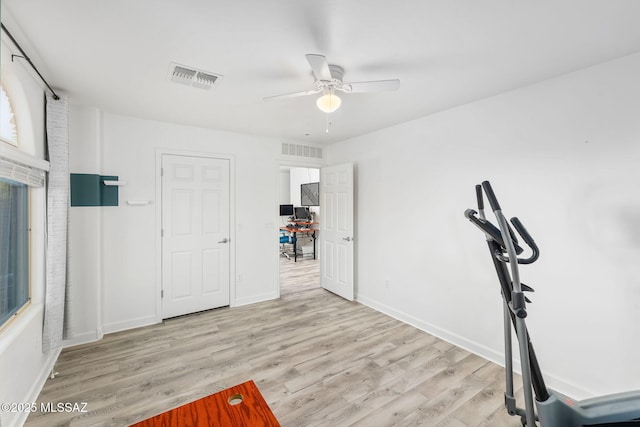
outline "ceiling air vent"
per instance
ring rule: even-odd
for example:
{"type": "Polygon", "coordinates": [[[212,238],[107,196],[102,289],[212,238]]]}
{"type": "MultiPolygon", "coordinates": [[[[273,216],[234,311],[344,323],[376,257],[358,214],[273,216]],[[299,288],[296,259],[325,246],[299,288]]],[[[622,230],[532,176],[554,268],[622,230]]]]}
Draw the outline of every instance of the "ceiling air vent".
{"type": "Polygon", "coordinates": [[[194,68],[172,63],[171,62],[170,73],[170,77],[172,81],[183,84],[203,89],[211,89],[223,76],[208,72],[202,71],[194,68]]]}

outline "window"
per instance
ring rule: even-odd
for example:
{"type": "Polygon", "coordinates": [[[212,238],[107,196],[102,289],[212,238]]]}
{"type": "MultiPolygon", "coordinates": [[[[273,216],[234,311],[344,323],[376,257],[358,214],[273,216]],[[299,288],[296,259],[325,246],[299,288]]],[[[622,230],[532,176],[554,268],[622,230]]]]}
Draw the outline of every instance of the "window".
{"type": "Polygon", "coordinates": [[[0,177],[0,326],[7,322],[18,310],[29,301],[29,286],[28,273],[29,269],[28,226],[29,219],[28,204],[28,185],[0,177]]]}
{"type": "Polygon", "coordinates": [[[0,138],[5,141],[17,147],[17,132],[15,116],[13,110],[10,100],[3,86],[1,84],[0,87],[0,138]]]}
{"type": "Polygon", "coordinates": [[[0,328],[9,320],[30,300],[29,261],[30,256],[29,247],[29,187],[40,187],[44,185],[45,162],[32,158],[18,149],[18,137],[16,127],[16,118],[5,88],[0,85],[0,145],[2,145],[0,152],[0,328]]]}

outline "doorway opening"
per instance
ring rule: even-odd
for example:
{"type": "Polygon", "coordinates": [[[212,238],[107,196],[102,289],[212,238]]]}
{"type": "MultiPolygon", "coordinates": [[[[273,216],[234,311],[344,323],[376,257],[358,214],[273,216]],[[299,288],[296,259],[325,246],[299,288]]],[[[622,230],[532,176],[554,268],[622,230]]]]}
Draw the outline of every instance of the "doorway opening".
{"type": "Polygon", "coordinates": [[[320,216],[319,184],[320,178],[320,169],[316,168],[285,166],[280,166],[280,180],[279,203],[282,207],[279,224],[279,271],[280,293],[281,298],[320,288],[320,262],[318,240],[319,225],[322,220],[320,216]]]}

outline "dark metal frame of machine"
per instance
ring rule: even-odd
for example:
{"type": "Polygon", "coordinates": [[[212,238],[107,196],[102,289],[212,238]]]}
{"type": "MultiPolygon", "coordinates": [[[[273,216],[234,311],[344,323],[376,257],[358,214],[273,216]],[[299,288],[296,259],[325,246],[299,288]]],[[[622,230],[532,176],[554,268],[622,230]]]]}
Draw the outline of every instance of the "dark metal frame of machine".
{"type": "Polygon", "coordinates": [[[476,192],[478,211],[467,209],[463,215],[485,233],[489,250],[501,287],[504,304],[504,329],[506,382],[505,407],[510,415],[521,417],[522,426],[536,426],[536,420],[544,427],[615,426],[640,426],[640,391],[620,393],[578,401],[572,399],[546,387],[542,373],[525,322],[527,316],[526,303],[530,301],[523,292],[534,290],[520,282],[519,264],[531,264],[538,259],[539,249],[531,236],[517,217],[511,219],[511,227],[505,217],[489,182],[485,181],[480,185],[476,185],[476,192]],[[514,395],[513,377],[512,326],[515,331],[519,347],[525,405],[525,409],[517,407],[514,395]],[[483,191],[497,219],[498,227],[489,222],[485,217],[483,191]],[[525,251],[519,244],[514,228],[532,252],[528,258],[517,258],[525,251]]]}

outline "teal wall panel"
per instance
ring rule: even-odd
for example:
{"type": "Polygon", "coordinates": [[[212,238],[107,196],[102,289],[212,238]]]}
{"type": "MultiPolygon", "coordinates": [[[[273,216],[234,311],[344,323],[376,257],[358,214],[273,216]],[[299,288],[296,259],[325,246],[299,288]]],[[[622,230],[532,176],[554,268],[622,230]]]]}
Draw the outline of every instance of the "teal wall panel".
{"type": "Polygon", "coordinates": [[[118,176],[105,176],[94,174],[70,174],[71,207],[90,206],[118,206],[118,186],[105,186],[103,180],[118,180],[118,176]]]}

